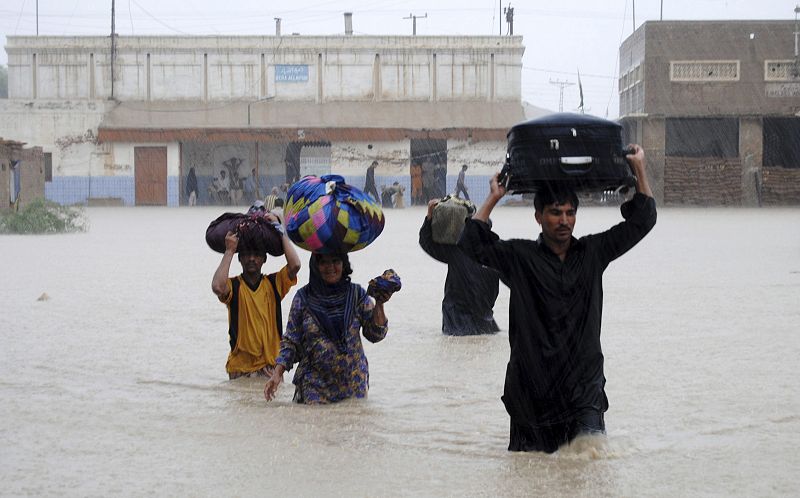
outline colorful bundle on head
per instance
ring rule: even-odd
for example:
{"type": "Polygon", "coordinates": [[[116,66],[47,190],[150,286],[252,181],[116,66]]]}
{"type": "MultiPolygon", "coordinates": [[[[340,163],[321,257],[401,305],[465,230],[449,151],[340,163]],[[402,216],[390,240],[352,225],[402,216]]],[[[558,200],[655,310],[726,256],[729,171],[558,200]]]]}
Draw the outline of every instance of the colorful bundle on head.
{"type": "Polygon", "coordinates": [[[385,221],[380,205],[369,196],[360,190],[344,183],[344,178],[338,175],[325,175],[321,177],[306,176],[291,186],[287,194],[287,201],[284,211],[286,231],[290,239],[299,246],[307,250],[325,254],[357,251],[372,243],[382,232],[385,221]]]}

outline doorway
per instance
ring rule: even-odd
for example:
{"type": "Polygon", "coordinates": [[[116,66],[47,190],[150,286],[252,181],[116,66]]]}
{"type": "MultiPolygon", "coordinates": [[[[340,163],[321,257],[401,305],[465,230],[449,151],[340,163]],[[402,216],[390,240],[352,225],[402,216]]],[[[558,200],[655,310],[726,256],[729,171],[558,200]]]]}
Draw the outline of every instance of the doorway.
{"type": "Polygon", "coordinates": [[[134,147],[135,205],[152,205],[163,206],[167,205],[167,147],[134,147]]]}
{"type": "Polygon", "coordinates": [[[441,139],[411,139],[410,143],[411,169],[411,199],[412,205],[426,205],[431,198],[440,198],[446,196],[447,156],[447,140],[441,139]]]}

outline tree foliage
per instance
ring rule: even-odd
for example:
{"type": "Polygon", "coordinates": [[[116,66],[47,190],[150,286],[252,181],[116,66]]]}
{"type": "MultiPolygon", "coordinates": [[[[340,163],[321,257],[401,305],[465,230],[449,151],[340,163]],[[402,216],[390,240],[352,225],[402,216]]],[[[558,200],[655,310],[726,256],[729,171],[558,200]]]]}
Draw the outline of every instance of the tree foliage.
{"type": "Polygon", "coordinates": [[[63,206],[40,198],[33,201],[18,212],[13,212],[0,216],[0,233],[13,234],[48,234],[87,231],[88,227],[88,220],[85,215],[84,208],[63,206]]]}

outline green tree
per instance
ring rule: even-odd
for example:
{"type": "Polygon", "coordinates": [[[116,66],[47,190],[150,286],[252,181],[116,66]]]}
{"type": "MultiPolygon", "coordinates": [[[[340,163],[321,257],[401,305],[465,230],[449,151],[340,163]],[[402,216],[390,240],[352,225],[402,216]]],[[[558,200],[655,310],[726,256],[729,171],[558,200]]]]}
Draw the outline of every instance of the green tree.
{"type": "Polygon", "coordinates": [[[0,98],[8,98],[8,75],[6,66],[0,65],[0,98]]]}
{"type": "Polygon", "coordinates": [[[79,206],[63,206],[41,198],[36,198],[18,212],[12,211],[5,213],[0,213],[0,234],[45,234],[79,232],[87,231],[89,221],[83,208],[79,206]]]}

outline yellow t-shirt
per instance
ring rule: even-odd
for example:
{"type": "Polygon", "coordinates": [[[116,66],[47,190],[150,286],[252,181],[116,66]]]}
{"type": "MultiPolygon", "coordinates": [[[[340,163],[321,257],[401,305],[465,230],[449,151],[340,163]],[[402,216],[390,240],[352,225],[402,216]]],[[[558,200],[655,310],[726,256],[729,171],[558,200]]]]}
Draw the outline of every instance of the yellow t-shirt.
{"type": "MultiPolygon", "coordinates": [[[[276,303],[272,284],[264,274],[255,292],[250,288],[240,274],[235,278],[239,280],[238,303],[238,320],[236,344],[229,354],[226,369],[228,373],[244,373],[256,371],[268,365],[274,365],[280,348],[280,340],[276,318],[276,308],[280,303],[276,303]]],[[[296,276],[292,281],[288,276],[288,267],[284,266],[276,275],[275,280],[278,294],[282,299],[297,282],[296,276]]],[[[231,303],[233,296],[231,280],[228,278],[228,299],[219,299],[228,306],[229,320],[230,324],[231,303]]]]}

